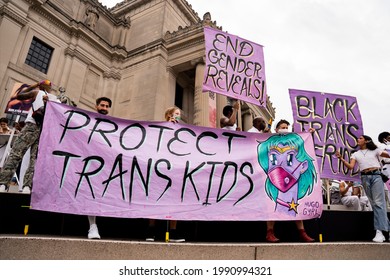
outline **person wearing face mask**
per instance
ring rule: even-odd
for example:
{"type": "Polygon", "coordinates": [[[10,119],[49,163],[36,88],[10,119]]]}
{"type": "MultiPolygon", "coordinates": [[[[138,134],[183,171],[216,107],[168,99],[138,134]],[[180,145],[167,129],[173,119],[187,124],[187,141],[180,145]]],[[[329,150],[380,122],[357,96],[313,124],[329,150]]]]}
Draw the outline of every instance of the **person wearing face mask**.
{"type": "MultiPolygon", "coordinates": [[[[296,220],[295,223],[299,232],[299,237],[302,242],[314,242],[315,240],[308,235],[305,230],[303,221],[301,220],[296,220]]],[[[266,222],[267,230],[266,237],[266,241],[272,243],[276,243],[280,241],[275,235],[274,233],[274,229],[275,221],[268,221],[266,222]]],[[[288,128],[289,128],[290,123],[286,120],[282,119],[277,123],[275,130],[276,133],[284,134],[289,132],[288,128]]]]}
{"type": "MultiPolygon", "coordinates": [[[[185,238],[182,236],[181,232],[177,230],[177,220],[170,220],[168,224],[169,226],[169,235],[167,241],[179,243],[181,242],[185,242],[185,238]]],[[[178,107],[174,106],[173,107],[167,108],[164,115],[165,119],[165,121],[171,122],[176,124],[177,122],[178,124],[181,119],[181,111],[178,107]]],[[[146,233],[146,239],[144,240],[151,242],[155,241],[156,231],[156,220],[154,219],[149,219],[148,226],[146,233]]]]}

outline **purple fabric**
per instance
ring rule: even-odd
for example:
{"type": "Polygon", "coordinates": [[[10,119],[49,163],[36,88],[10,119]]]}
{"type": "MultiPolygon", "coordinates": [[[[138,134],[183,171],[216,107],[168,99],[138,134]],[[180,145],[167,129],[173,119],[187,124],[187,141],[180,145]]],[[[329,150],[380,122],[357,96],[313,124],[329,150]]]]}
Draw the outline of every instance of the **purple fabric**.
{"type": "Polygon", "coordinates": [[[351,156],[352,151],[357,149],[357,140],[359,136],[363,135],[363,127],[358,105],[356,98],[349,96],[292,89],[289,90],[294,120],[293,128],[295,132],[308,131],[310,127],[317,129],[313,134],[314,142],[321,178],[325,178],[343,180],[351,180],[359,181],[359,178],[356,165],[354,170],[347,169],[334,154],[338,150],[348,162],[351,156]]]}
{"type": "Polygon", "coordinates": [[[257,105],[266,107],[266,84],[264,62],[263,47],[260,45],[241,38],[237,36],[208,27],[204,27],[206,54],[206,63],[203,86],[203,91],[210,91],[257,105]]]}
{"type": "MultiPolygon", "coordinates": [[[[127,120],[106,116],[61,104],[48,102],[43,127],[34,177],[31,205],[32,209],[74,214],[118,217],[187,220],[282,220],[309,219],[319,217],[322,211],[322,197],[320,181],[314,179],[312,192],[297,200],[296,215],[291,211],[284,213],[275,211],[275,203],[267,194],[264,187],[267,177],[258,160],[258,144],[277,134],[259,134],[177,124],[166,122],[147,122],[127,120]]],[[[303,141],[304,148],[316,164],[311,134],[303,133],[298,135],[303,141]]],[[[307,166],[307,161],[297,167],[307,166]]],[[[300,174],[298,169],[293,175],[300,174]]]]}

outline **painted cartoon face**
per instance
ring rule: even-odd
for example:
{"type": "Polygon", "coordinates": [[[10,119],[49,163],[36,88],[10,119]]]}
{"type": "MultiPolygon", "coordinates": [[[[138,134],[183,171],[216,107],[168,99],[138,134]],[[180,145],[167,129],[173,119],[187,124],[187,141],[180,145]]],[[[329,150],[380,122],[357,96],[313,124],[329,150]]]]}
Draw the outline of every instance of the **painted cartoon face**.
{"type": "Polygon", "coordinates": [[[287,192],[292,186],[296,184],[299,178],[300,174],[304,172],[307,169],[306,162],[299,162],[296,158],[297,150],[291,147],[287,146],[279,146],[272,148],[269,152],[269,167],[268,176],[271,181],[279,190],[283,192],[287,192]]]}

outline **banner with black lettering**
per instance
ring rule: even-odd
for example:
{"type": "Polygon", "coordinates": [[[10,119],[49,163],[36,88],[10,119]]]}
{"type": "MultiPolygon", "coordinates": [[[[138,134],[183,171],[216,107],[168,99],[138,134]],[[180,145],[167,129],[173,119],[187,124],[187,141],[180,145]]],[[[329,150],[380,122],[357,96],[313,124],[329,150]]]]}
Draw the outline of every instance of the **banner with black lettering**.
{"type": "Polygon", "coordinates": [[[267,98],[263,46],[250,41],[214,28],[204,27],[206,55],[206,64],[203,85],[203,91],[210,91],[257,105],[265,107],[267,98]]]}
{"type": "Polygon", "coordinates": [[[321,176],[321,178],[326,178],[344,180],[359,179],[357,164],[352,171],[344,166],[340,160],[336,158],[335,154],[338,150],[343,158],[350,161],[351,153],[357,149],[357,140],[359,136],[363,135],[363,127],[360,113],[356,97],[302,90],[290,89],[289,91],[294,120],[293,128],[295,132],[308,131],[310,127],[316,129],[313,134],[315,151],[321,176]]]}
{"type": "Polygon", "coordinates": [[[34,176],[31,209],[86,215],[137,218],[147,218],[185,220],[298,220],[320,217],[322,210],[322,196],[312,139],[310,133],[258,134],[162,122],[133,121],[116,118],[48,101],[34,176]]]}

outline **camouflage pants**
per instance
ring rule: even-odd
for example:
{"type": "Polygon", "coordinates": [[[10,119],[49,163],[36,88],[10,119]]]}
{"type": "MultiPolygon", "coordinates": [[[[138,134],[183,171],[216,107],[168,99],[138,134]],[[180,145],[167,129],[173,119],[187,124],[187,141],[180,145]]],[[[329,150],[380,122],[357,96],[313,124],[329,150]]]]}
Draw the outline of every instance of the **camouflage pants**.
{"type": "Polygon", "coordinates": [[[29,148],[31,148],[30,153],[30,159],[29,166],[25,174],[23,183],[23,187],[25,186],[32,187],[32,180],[33,176],[36,157],[38,148],[38,144],[40,133],[40,128],[35,124],[27,122],[25,126],[20,133],[16,139],[12,147],[11,152],[6,161],[0,173],[0,184],[8,185],[14,174],[19,164],[22,160],[24,155],[29,148]]]}

